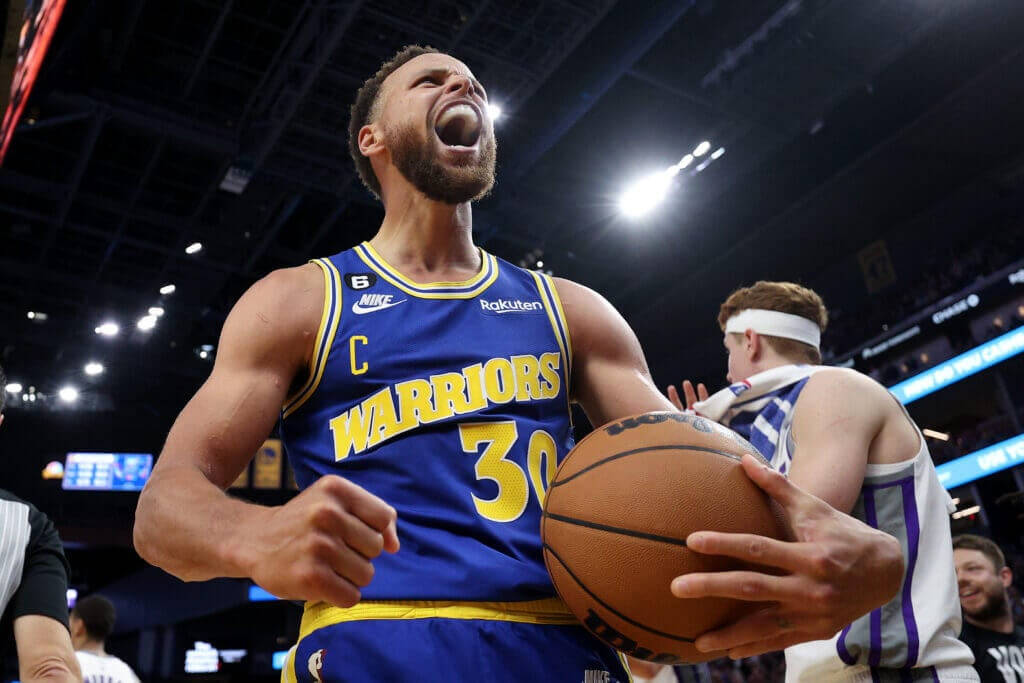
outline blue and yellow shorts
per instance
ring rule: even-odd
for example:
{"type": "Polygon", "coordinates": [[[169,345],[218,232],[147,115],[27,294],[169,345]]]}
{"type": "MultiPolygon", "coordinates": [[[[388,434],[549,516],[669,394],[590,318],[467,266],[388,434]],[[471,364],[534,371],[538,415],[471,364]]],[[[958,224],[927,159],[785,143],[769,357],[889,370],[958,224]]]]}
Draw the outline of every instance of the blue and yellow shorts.
{"type": "Polygon", "coordinates": [[[282,672],[282,683],[400,682],[447,683],[462,681],[486,681],[490,683],[629,683],[631,679],[622,656],[590,635],[556,598],[526,602],[496,603],[436,602],[363,602],[347,610],[320,603],[307,605],[302,619],[298,644],[290,651],[282,672]]]}

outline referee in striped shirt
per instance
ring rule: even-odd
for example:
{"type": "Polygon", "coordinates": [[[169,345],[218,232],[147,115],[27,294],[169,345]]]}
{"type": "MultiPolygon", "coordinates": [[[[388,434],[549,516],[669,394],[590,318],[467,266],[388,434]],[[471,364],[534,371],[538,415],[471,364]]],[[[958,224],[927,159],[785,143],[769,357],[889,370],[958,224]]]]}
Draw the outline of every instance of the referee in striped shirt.
{"type": "MultiPolygon", "coordinates": [[[[68,628],[67,591],[68,566],[56,528],[46,516],[33,506],[0,488],[0,616],[0,664],[13,638],[18,658],[20,680],[24,683],[46,682],[51,683],[82,682],[81,673],[74,653],[68,628]]],[[[6,377],[0,367],[0,425],[2,425],[6,396],[6,377]]]]}

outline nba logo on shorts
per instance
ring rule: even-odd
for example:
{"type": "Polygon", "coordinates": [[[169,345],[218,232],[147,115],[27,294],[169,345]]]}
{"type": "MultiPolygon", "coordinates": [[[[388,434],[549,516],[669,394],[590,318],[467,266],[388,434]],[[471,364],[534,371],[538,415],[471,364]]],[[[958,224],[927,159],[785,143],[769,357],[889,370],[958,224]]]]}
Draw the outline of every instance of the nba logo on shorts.
{"type": "Polygon", "coordinates": [[[319,649],[311,654],[308,660],[307,665],[308,670],[316,683],[322,683],[322,678],[325,650],[323,649],[319,649]]]}
{"type": "Polygon", "coordinates": [[[584,672],[583,683],[610,683],[611,680],[609,672],[604,670],[595,670],[589,669],[584,672]]]}

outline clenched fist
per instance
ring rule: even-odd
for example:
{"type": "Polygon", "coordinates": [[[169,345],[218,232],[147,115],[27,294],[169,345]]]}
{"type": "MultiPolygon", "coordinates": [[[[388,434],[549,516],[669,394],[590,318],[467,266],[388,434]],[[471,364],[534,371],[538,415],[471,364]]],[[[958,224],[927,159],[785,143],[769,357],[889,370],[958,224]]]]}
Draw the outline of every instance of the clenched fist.
{"type": "Polygon", "coordinates": [[[293,600],[322,601],[341,607],[350,607],[358,603],[361,596],[360,589],[369,585],[374,575],[372,560],[385,551],[393,553],[400,549],[396,528],[397,513],[394,508],[364,489],[336,475],[326,475],[283,506],[269,509],[251,522],[246,534],[245,563],[250,577],[259,585],[277,597],[293,600]]]}

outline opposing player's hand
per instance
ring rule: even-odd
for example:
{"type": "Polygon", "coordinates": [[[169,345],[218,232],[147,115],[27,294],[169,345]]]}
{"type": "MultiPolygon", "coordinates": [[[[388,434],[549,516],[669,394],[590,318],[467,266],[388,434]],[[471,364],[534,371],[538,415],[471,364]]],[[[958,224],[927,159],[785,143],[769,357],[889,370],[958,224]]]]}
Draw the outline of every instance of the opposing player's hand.
{"type": "MultiPolygon", "coordinates": [[[[685,410],[692,410],[695,403],[708,399],[709,395],[705,385],[699,382],[695,390],[691,380],[683,380],[682,385],[685,401],[685,410]]],[[[674,385],[669,385],[667,389],[667,395],[669,399],[680,411],[684,410],[684,406],[678,391],[674,385]]]]}
{"type": "Polygon", "coordinates": [[[832,508],[747,454],[742,463],[748,477],[786,509],[794,541],[787,542],[754,535],[695,531],[687,537],[687,548],[700,553],[728,556],[783,571],[781,575],[747,571],[690,574],[674,578],[670,591],[679,598],[725,597],[766,603],[764,608],[721,628],[701,635],[694,645],[701,651],[727,650],[731,657],[738,658],[782,649],[804,641],[828,639],[858,617],[888,602],[902,586],[905,565],[898,540],[832,508]]]}
{"type": "Polygon", "coordinates": [[[283,599],[321,601],[342,607],[351,607],[360,601],[360,589],[368,586],[374,575],[372,560],[385,551],[396,553],[399,548],[396,526],[397,515],[395,509],[368,491],[338,476],[330,475],[323,477],[283,506],[268,509],[267,514],[254,521],[247,535],[251,542],[246,564],[253,580],[274,595],[283,599]]]}

